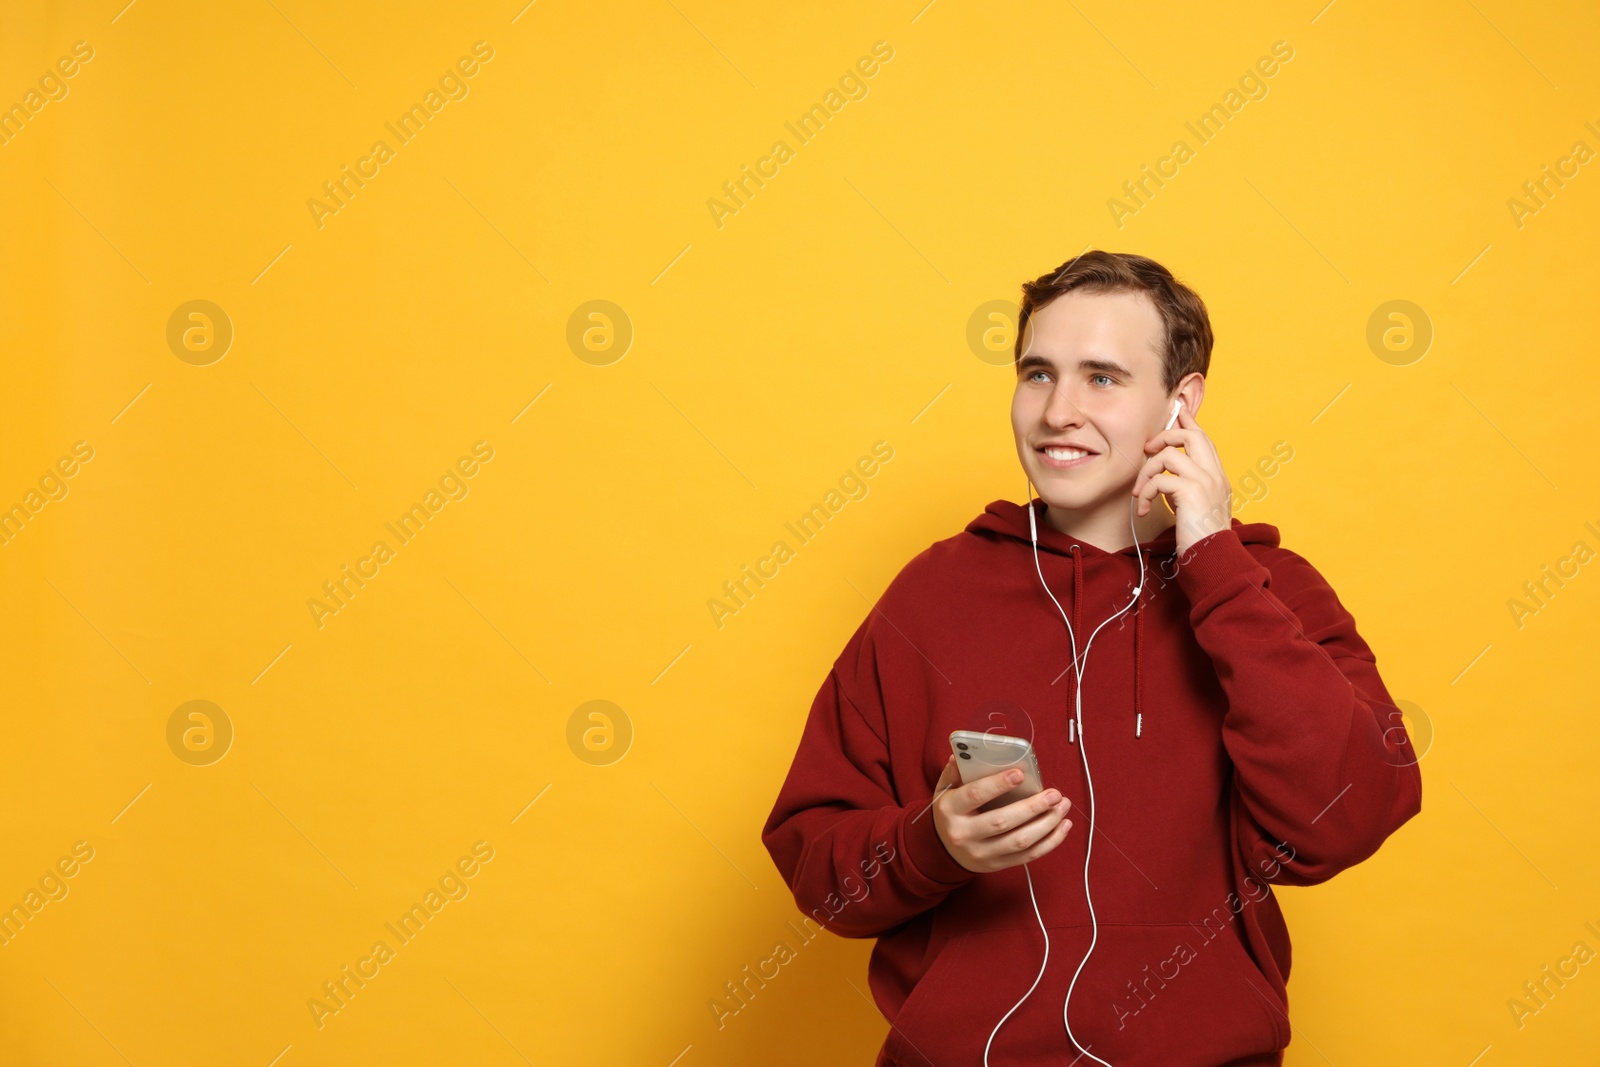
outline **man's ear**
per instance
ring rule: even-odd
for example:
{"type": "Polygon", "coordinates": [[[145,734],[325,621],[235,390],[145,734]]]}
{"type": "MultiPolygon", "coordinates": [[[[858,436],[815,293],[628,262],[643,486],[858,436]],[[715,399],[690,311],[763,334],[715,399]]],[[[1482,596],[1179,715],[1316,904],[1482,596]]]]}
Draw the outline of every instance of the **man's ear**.
{"type": "Polygon", "coordinates": [[[1182,379],[1174,395],[1174,399],[1181,399],[1185,409],[1191,416],[1197,416],[1202,402],[1205,390],[1205,377],[1197,372],[1194,372],[1182,379]]]}

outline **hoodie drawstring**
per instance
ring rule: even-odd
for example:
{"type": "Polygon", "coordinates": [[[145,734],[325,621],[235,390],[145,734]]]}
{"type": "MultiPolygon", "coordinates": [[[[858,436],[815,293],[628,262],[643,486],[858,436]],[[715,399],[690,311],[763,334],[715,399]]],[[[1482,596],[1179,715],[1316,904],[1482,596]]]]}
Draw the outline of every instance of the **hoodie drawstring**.
{"type": "MultiPolygon", "coordinates": [[[[1142,609],[1144,597],[1141,592],[1132,609],[1135,621],[1133,640],[1135,737],[1142,737],[1142,684],[1141,663],[1142,609]]],[[[1083,576],[1078,544],[1070,544],[1069,550],[1073,563],[1072,629],[1075,634],[1081,632],[1081,606],[1083,598],[1083,576]]],[[[1069,719],[1069,741],[1075,740],[1075,716],[1069,719]]],[[[1075,664],[1074,675],[1074,703],[1076,699],[1077,688],[1081,683],[1075,664]]],[[[1155,565],[1152,558],[1149,565],[1155,565]]]]}
{"type": "Polygon", "coordinates": [[[1073,618],[1074,622],[1073,633],[1081,633],[1080,607],[1083,595],[1082,576],[1078,545],[1072,543],[1070,550],[1073,561],[1074,573],[1073,618]]]}
{"type": "MultiPolygon", "coordinates": [[[[1081,632],[1080,606],[1082,599],[1082,575],[1080,566],[1079,551],[1077,544],[1071,544],[1068,549],[1073,562],[1072,632],[1076,634],[1081,632]]],[[[1078,688],[1082,683],[1078,664],[1074,662],[1074,683],[1073,700],[1068,709],[1075,708],[1078,688]]],[[[1076,742],[1075,732],[1076,720],[1075,714],[1069,712],[1068,725],[1069,742],[1076,742]]]]}
{"type": "Polygon", "coordinates": [[[1142,714],[1140,660],[1142,621],[1142,606],[1143,596],[1141,591],[1134,608],[1135,623],[1133,641],[1135,675],[1134,684],[1134,708],[1136,715],[1136,738],[1142,736],[1142,714]]]}

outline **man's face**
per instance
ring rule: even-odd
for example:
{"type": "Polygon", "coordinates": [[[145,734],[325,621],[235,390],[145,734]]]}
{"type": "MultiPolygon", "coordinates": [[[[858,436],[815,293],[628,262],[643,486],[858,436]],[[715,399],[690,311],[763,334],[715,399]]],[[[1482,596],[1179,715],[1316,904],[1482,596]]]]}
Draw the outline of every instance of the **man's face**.
{"type": "Polygon", "coordinates": [[[1163,389],[1160,350],[1166,336],[1161,317],[1147,295],[1133,292],[1093,293],[1071,291],[1034,312],[1025,331],[1012,407],[1012,424],[1021,461],[1043,499],[1052,506],[1072,511],[1093,510],[1120,498],[1123,507],[1146,456],[1144,444],[1164,427],[1171,413],[1172,397],[1163,389]],[[1090,454],[1053,457],[1043,449],[1047,443],[1082,446],[1090,454]]]}

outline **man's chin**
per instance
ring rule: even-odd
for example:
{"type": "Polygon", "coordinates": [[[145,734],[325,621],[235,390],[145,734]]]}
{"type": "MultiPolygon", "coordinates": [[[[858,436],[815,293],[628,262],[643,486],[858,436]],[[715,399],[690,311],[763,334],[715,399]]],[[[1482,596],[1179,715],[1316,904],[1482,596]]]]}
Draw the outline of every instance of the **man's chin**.
{"type": "Polygon", "coordinates": [[[1080,513],[1100,510],[1117,498],[1131,498],[1131,485],[1123,487],[1108,487],[1102,484],[1084,485],[1064,484],[1065,479],[1051,478],[1047,474],[1043,483],[1037,480],[1034,484],[1037,495],[1051,507],[1068,512],[1080,513]]]}
{"type": "Polygon", "coordinates": [[[1035,486],[1037,493],[1049,506],[1066,511],[1077,512],[1093,509],[1104,502],[1105,495],[1087,488],[1067,487],[1047,484],[1041,485],[1036,482],[1035,486]]]}

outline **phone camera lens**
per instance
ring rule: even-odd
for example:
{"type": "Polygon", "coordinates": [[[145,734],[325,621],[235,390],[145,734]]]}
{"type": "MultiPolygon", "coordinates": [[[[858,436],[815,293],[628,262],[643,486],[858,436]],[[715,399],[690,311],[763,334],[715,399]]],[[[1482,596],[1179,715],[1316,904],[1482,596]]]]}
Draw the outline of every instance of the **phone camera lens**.
{"type": "Polygon", "coordinates": [[[963,751],[959,753],[959,758],[965,760],[969,760],[972,758],[969,752],[963,751]]]}
{"type": "Polygon", "coordinates": [[[969,746],[963,742],[957,742],[957,748],[963,752],[967,751],[969,746]]]}

